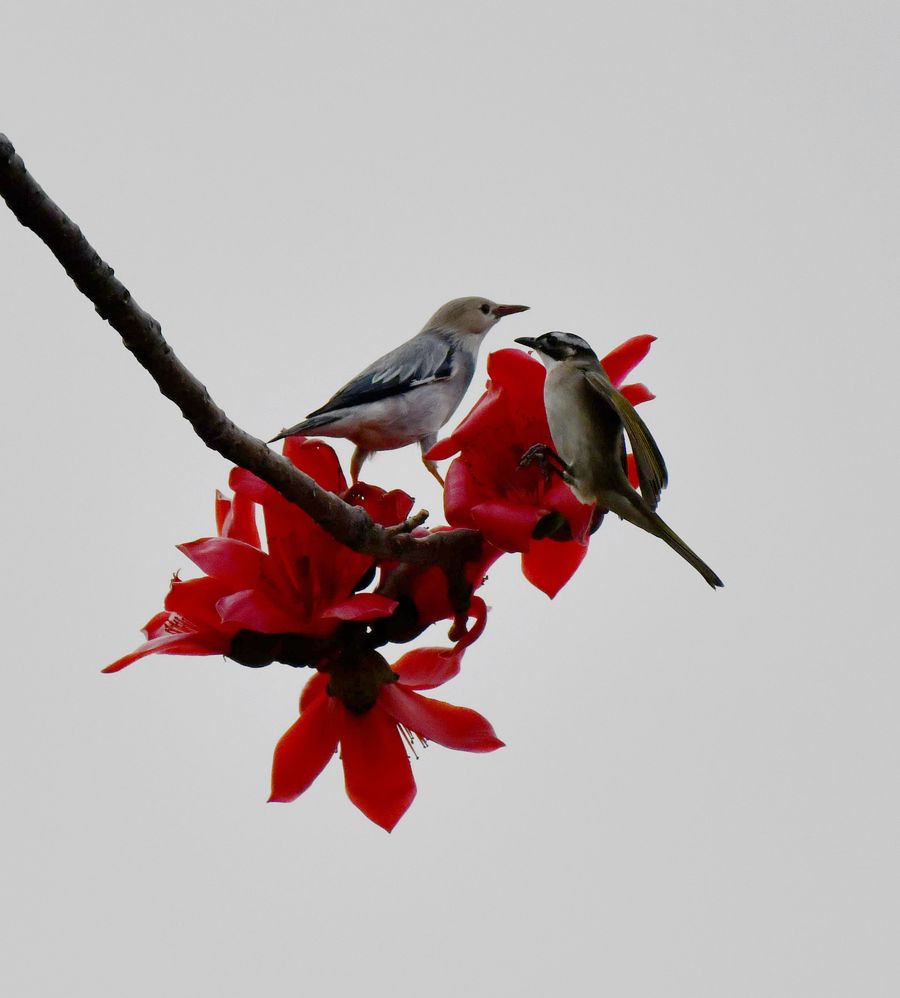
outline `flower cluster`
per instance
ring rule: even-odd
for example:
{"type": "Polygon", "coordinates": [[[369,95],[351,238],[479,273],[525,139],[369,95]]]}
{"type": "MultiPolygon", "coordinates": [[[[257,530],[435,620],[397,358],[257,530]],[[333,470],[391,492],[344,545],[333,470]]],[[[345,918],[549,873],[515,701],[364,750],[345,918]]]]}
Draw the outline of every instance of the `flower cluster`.
{"type": "MultiPolygon", "coordinates": [[[[483,753],[501,746],[488,721],[475,712],[425,697],[416,691],[440,686],[458,672],[465,647],[482,632],[487,607],[477,595],[470,600],[470,628],[457,619],[442,572],[433,565],[409,574],[395,598],[368,589],[381,567],[380,589],[398,566],[388,563],[377,566],[372,558],[345,547],[281,494],[244,469],[234,468],[229,479],[234,498],[216,497],[217,535],[178,546],[205,575],[189,581],[173,578],[163,609],[145,625],[146,642],[103,670],[114,673],[151,653],[194,655],[224,654],[246,665],[258,666],[277,661],[318,670],[301,697],[300,716],[277,746],[273,769],[271,800],[292,800],[307,787],[340,745],[348,797],[372,820],[389,831],[411,803],[416,789],[403,741],[414,736],[450,747],[483,753]],[[452,649],[422,649],[406,654],[391,668],[375,648],[390,638],[391,628],[378,628],[378,622],[396,623],[405,639],[440,619],[453,619],[459,639],[452,649]],[[256,511],[260,511],[266,544],[261,543],[256,511]]],[[[284,454],[298,468],[385,527],[403,522],[414,502],[407,494],[360,483],[348,488],[334,451],[322,442],[295,437],[285,441],[284,454]]],[[[472,588],[480,584],[490,556],[469,566],[472,588]]]]}
{"type": "MultiPolygon", "coordinates": [[[[590,536],[603,514],[580,503],[559,479],[547,480],[538,468],[519,466],[523,455],[535,443],[551,444],[543,403],[544,366],[517,349],[491,354],[487,391],[453,434],[430,451],[431,460],[456,456],[448,471],[444,496],[448,525],[436,531],[465,527],[481,532],[481,550],[463,569],[469,608],[462,615],[443,568],[435,564],[413,566],[376,560],[346,547],[273,488],[243,468],[233,468],[229,481],[234,497],[216,496],[217,534],[178,546],[205,575],[184,581],[174,576],[162,610],[144,626],[145,642],[103,670],[115,673],[149,654],[223,655],[252,668],[276,662],[316,669],[300,696],[299,717],[280,739],[274,754],[271,801],[291,801],[304,792],[339,751],[348,798],[374,822],[390,831],[414,799],[416,788],[408,756],[415,740],[473,752],[488,752],[502,746],[489,722],[477,712],[422,695],[456,676],[465,651],[484,630],[488,608],[477,593],[491,565],[506,552],[520,553],[525,577],[552,598],[570,578],[585,556],[590,536]],[[451,620],[452,648],[419,648],[402,655],[391,666],[379,650],[389,643],[406,643],[440,620],[451,620]]],[[[402,524],[413,509],[410,495],[359,482],[349,488],[333,449],[318,441],[292,436],[284,442],[284,455],[300,470],[384,527],[402,524]]],[[[632,338],[601,361],[616,386],[647,353],[653,337],[632,338]]],[[[642,384],[620,388],[634,404],[653,397],[642,384]]]]}

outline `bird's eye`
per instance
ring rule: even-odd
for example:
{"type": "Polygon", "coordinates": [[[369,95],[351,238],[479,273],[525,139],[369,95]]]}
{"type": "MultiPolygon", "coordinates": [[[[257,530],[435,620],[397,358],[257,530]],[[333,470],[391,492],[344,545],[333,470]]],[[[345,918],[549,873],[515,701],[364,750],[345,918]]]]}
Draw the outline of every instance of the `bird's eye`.
{"type": "Polygon", "coordinates": [[[488,303],[485,303],[480,306],[480,311],[487,316],[490,312],[491,308],[488,303]]]}

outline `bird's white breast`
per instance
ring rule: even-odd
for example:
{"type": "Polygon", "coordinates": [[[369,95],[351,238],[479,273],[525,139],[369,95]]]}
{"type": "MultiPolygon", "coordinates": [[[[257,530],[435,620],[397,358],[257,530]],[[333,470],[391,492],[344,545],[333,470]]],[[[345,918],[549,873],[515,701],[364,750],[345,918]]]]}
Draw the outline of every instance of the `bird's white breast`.
{"type": "Polygon", "coordinates": [[[458,405],[467,386],[455,378],[447,381],[425,385],[405,393],[355,407],[343,418],[333,423],[329,429],[339,430],[356,444],[366,450],[388,450],[398,448],[436,433],[449,418],[458,405]]]}

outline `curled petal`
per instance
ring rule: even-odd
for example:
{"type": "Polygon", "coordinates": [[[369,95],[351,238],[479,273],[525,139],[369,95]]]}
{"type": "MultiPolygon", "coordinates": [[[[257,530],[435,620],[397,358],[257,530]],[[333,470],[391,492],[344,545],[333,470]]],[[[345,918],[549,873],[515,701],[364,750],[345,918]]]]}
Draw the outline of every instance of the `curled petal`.
{"type": "Polygon", "coordinates": [[[457,706],[422,696],[398,684],[383,687],[379,695],[379,703],[390,716],[421,737],[452,749],[476,752],[489,752],[501,747],[505,744],[498,739],[491,725],[482,715],[471,709],[457,706]]]}
{"type": "Polygon", "coordinates": [[[468,618],[474,618],[474,622],[461,636],[457,636],[454,632],[456,628],[456,621],[451,632],[451,638],[457,637],[456,648],[462,650],[469,646],[480,637],[486,627],[488,608],[484,600],[480,597],[472,595],[468,610],[468,618]]]}
{"type": "Polygon", "coordinates": [[[630,338],[606,355],[600,361],[611,381],[618,387],[630,372],[647,354],[656,337],[644,334],[630,338]]]}
{"type": "Polygon", "coordinates": [[[225,497],[220,490],[216,490],[215,503],[215,512],[218,536],[222,536],[224,524],[231,507],[231,500],[225,497]]]}
{"type": "Polygon", "coordinates": [[[154,653],[167,654],[190,655],[197,656],[215,654],[225,654],[231,642],[223,636],[219,642],[213,637],[208,639],[196,632],[184,632],[159,636],[145,642],[135,650],[102,669],[102,673],[114,673],[120,671],[135,661],[154,653]]]}
{"type": "Polygon", "coordinates": [[[341,737],[341,752],[347,796],[368,818],[390,832],[412,803],[416,793],[416,787],[407,754],[394,720],[377,706],[359,717],[344,710],[341,737]]]}
{"type": "Polygon", "coordinates": [[[504,500],[481,502],[472,508],[471,515],[475,525],[490,543],[506,551],[525,551],[529,548],[534,530],[541,518],[549,512],[546,508],[526,505],[504,500]]]}
{"type": "Polygon", "coordinates": [[[444,684],[459,673],[462,656],[462,651],[455,648],[447,649],[430,647],[415,649],[406,653],[391,667],[400,677],[401,684],[410,689],[430,689],[444,684]]]}
{"type": "Polygon", "coordinates": [[[642,383],[636,383],[632,384],[624,385],[619,389],[622,395],[634,406],[655,399],[656,396],[642,383]]]}
{"type": "Polygon", "coordinates": [[[319,616],[325,619],[335,619],[347,621],[364,621],[389,616],[397,607],[397,601],[375,593],[363,593],[352,595],[347,599],[330,607],[319,616]]]}
{"type": "Polygon", "coordinates": [[[269,800],[273,802],[286,802],[294,800],[308,788],[333,756],[337,748],[340,728],[339,705],[331,697],[325,696],[314,701],[280,739],[275,750],[273,761],[271,794],[269,800]]]}
{"type": "Polygon", "coordinates": [[[559,542],[547,539],[533,542],[529,550],[522,555],[523,573],[528,580],[552,599],[569,580],[583,560],[587,552],[587,546],[576,541],[566,542],[559,542]]]}
{"type": "Polygon", "coordinates": [[[451,464],[445,477],[444,498],[444,508],[448,523],[453,526],[471,527],[473,523],[471,513],[472,507],[486,498],[484,491],[479,485],[466,461],[459,458],[451,464]]]}
{"type": "Polygon", "coordinates": [[[436,461],[448,459],[459,452],[463,444],[457,433],[455,433],[437,443],[423,456],[428,460],[436,461]]]}
{"type": "Polygon", "coordinates": [[[430,460],[444,460],[459,452],[462,448],[479,434],[492,416],[492,409],[498,400],[499,394],[497,390],[492,388],[489,381],[486,391],[452,434],[447,438],[437,443],[426,453],[425,457],[430,460]]]}
{"type": "Polygon", "coordinates": [[[251,472],[239,467],[233,467],[229,475],[229,486],[235,494],[239,494],[251,501],[261,505],[271,501],[285,501],[278,492],[251,472]]]}
{"type": "Polygon", "coordinates": [[[487,369],[491,382],[516,395],[523,395],[531,398],[536,395],[542,395],[546,372],[544,365],[524,351],[517,348],[506,348],[491,353],[488,358],[487,369]]]}
{"type": "Polygon", "coordinates": [[[154,615],[142,629],[145,636],[149,640],[168,635],[170,632],[166,626],[172,618],[172,614],[166,609],[154,615]]]}
{"type": "Polygon", "coordinates": [[[213,537],[178,545],[177,548],[207,574],[231,585],[236,588],[248,588],[256,584],[261,575],[264,563],[267,557],[265,553],[245,542],[223,537],[213,537]]]}
{"type": "Polygon", "coordinates": [[[283,445],[283,455],[301,471],[313,478],[322,488],[335,493],[343,492],[346,488],[346,482],[336,454],[330,446],[318,440],[298,436],[285,438],[283,445]]]}
{"type": "MultiPolygon", "coordinates": [[[[260,539],[255,514],[255,504],[244,495],[236,494],[229,503],[229,507],[219,527],[219,535],[241,541],[260,549],[260,539]]],[[[217,496],[217,522],[219,511],[219,501],[217,496]]]]}
{"type": "Polygon", "coordinates": [[[383,526],[391,526],[403,522],[409,514],[414,504],[413,498],[401,490],[386,492],[379,487],[358,482],[347,490],[343,497],[346,502],[363,508],[373,521],[383,526]]]}

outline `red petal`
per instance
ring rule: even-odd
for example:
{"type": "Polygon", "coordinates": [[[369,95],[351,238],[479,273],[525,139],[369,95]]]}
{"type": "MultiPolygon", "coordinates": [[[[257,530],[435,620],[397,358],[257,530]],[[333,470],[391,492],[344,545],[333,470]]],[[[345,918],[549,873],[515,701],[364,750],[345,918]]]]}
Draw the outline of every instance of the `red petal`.
{"type": "Polygon", "coordinates": [[[349,799],[371,820],[389,832],[410,806],[416,794],[416,786],[403,742],[393,719],[377,706],[360,717],[344,711],[341,735],[341,749],[346,791],[349,799]]]}
{"type": "Polygon", "coordinates": [[[310,680],[305,685],[301,693],[299,705],[301,713],[309,708],[317,698],[327,695],[326,690],[330,677],[328,673],[320,672],[316,672],[310,680]]]}
{"type": "Polygon", "coordinates": [[[389,616],[397,607],[397,601],[375,593],[364,593],[353,595],[341,602],[333,605],[319,615],[325,619],[337,619],[347,621],[364,621],[389,616]]]}
{"type": "Polygon", "coordinates": [[[627,473],[629,481],[633,488],[638,489],[640,484],[635,458],[633,454],[629,453],[627,456],[627,473]]]}
{"type": "Polygon", "coordinates": [[[216,490],[215,505],[215,511],[218,536],[221,536],[223,532],[223,527],[227,516],[231,507],[231,501],[224,496],[219,490],[216,490]]]}
{"type": "Polygon", "coordinates": [[[416,607],[420,622],[423,626],[453,616],[453,610],[449,602],[447,580],[445,573],[437,566],[433,565],[418,570],[412,577],[409,590],[416,607]]]}
{"type": "Polygon", "coordinates": [[[525,395],[531,399],[537,392],[542,395],[547,370],[542,363],[518,348],[505,348],[490,354],[487,363],[488,376],[497,386],[515,395],[525,395]]]}
{"type": "Polygon", "coordinates": [[[532,534],[538,522],[548,511],[547,509],[499,500],[480,503],[471,509],[471,514],[475,525],[484,535],[489,542],[506,551],[527,551],[531,543],[532,534]]]}
{"type": "Polygon", "coordinates": [[[236,588],[249,588],[256,584],[260,578],[264,562],[267,557],[265,553],[245,542],[223,537],[199,539],[176,547],[209,576],[214,577],[236,588]]]}
{"type": "Polygon", "coordinates": [[[503,746],[489,722],[476,711],[425,697],[395,684],[382,687],[378,702],[397,721],[421,737],[452,749],[476,752],[488,752],[503,746]]]}
{"type": "Polygon", "coordinates": [[[284,440],[283,453],[297,468],[314,479],[322,487],[329,491],[337,493],[345,491],[347,485],[337,455],[330,446],[318,440],[313,440],[300,437],[289,437],[284,440]]]}
{"type": "Polygon", "coordinates": [[[468,610],[468,618],[474,618],[475,621],[457,641],[456,647],[461,650],[469,646],[480,637],[484,630],[486,625],[488,608],[484,600],[480,597],[473,595],[470,599],[470,604],[468,610]]]}
{"type": "Polygon", "coordinates": [[[462,652],[456,649],[430,648],[415,649],[406,653],[390,668],[400,676],[400,684],[410,689],[431,689],[444,684],[459,673],[462,656],[462,652]]]}
{"type": "Polygon", "coordinates": [[[476,481],[466,461],[457,458],[450,466],[445,477],[444,498],[445,515],[449,524],[458,527],[473,527],[471,512],[472,507],[486,498],[486,494],[476,481]]]}
{"type": "Polygon", "coordinates": [[[436,461],[447,459],[458,453],[462,446],[457,435],[455,434],[435,444],[424,456],[429,460],[436,461]]]}
{"type": "Polygon", "coordinates": [[[252,473],[240,467],[234,467],[229,474],[229,486],[235,494],[239,494],[252,501],[261,504],[275,497],[280,497],[276,491],[252,473]]]}
{"type": "Polygon", "coordinates": [[[409,514],[414,503],[414,499],[400,489],[387,492],[376,486],[358,482],[347,490],[342,497],[346,502],[363,508],[373,521],[383,526],[390,526],[403,522],[409,514]]]}
{"type": "Polygon", "coordinates": [[[270,802],[288,802],[294,800],[308,788],[330,760],[337,749],[340,726],[339,708],[337,702],[326,696],[314,701],[280,739],[274,751],[270,802]]]}
{"type": "Polygon", "coordinates": [[[166,623],[167,625],[173,615],[167,610],[163,610],[154,615],[144,626],[142,630],[148,641],[171,633],[166,628],[166,623]]]}
{"type": "Polygon", "coordinates": [[[242,541],[255,547],[260,548],[260,541],[255,512],[255,503],[244,494],[235,494],[234,498],[229,505],[229,509],[219,530],[220,535],[242,541]]]}
{"type": "Polygon", "coordinates": [[[165,609],[183,617],[204,631],[218,631],[222,629],[221,619],[216,608],[217,601],[232,591],[230,586],[222,581],[211,577],[203,577],[184,581],[177,580],[173,582],[164,602],[165,609]]]}
{"type": "Polygon", "coordinates": [[[220,644],[213,640],[208,641],[196,632],[186,632],[182,633],[169,634],[146,641],[136,649],[101,670],[104,673],[114,673],[120,671],[135,661],[154,653],[188,655],[196,656],[225,653],[230,645],[230,639],[222,638],[220,644]]]}
{"type": "Polygon", "coordinates": [[[284,608],[275,603],[263,592],[251,589],[238,592],[222,598],[216,603],[216,608],[223,622],[264,633],[283,633],[303,630],[304,621],[284,608]]]}
{"type": "Polygon", "coordinates": [[[559,479],[555,479],[549,491],[545,493],[543,501],[547,506],[562,513],[568,521],[574,539],[586,543],[589,536],[589,529],[593,520],[594,504],[582,504],[567,485],[559,479]]]}
{"type": "Polygon", "coordinates": [[[636,383],[622,386],[619,390],[622,395],[634,406],[655,399],[656,396],[642,383],[636,383]]]}
{"type": "Polygon", "coordinates": [[[482,431],[485,426],[493,420],[493,409],[499,398],[498,390],[492,390],[488,382],[488,388],[466,416],[449,437],[439,442],[427,452],[426,457],[430,460],[443,460],[452,456],[458,452],[482,431]]]}
{"type": "Polygon", "coordinates": [[[553,598],[572,576],[584,558],[587,552],[587,546],[574,541],[570,542],[559,542],[548,539],[533,542],[529,551],[523,554],[522,559],[523,574],[534,585],[553,598]]]}
{"type": "Polygon", "coordinates": [[[611,381],[618,387],[631,370],[646,356],[656,337],[647,334],[632,337],[613,350],[600,361],[611,381]]]}

